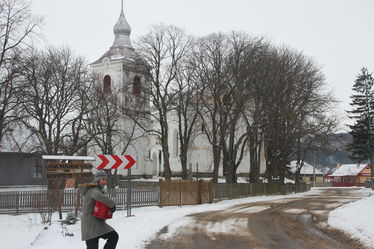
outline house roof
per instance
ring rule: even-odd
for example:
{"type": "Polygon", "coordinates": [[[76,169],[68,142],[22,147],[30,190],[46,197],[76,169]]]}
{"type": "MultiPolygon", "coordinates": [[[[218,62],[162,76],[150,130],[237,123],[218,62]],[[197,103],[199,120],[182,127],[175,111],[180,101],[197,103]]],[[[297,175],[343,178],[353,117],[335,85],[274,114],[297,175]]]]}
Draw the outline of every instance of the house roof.
{"type": "Polygon", "coordinates": [[[343,164],[330,175],[333,176],[355,176],[359,174],[368,164],[343,164]]]}
{"type": "MultiPolygon", "coordinates": [[[[312,175],[314,174],[319,175],[323,175],[324,173],[320,170],[315,168],[311,165],[306,162],[304,162],[303,167],[301,169],[300,174],[303,175],[312,175]]],[[[296,171],[296,162],[298,161],[292,161],[290,164],[290,171],[293,173],[297,172],[296,171]]]]}

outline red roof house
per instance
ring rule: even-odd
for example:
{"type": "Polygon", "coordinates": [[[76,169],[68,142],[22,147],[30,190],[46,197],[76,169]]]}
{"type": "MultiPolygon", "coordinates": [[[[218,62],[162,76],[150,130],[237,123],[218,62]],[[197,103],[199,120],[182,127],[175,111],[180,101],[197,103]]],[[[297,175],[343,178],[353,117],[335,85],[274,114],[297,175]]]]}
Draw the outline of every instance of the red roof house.
{"type": "Polygon", "coordinates": [[[341,187],[354,186],[364,186],[366,180],[372,179],[371,178],[371,174],[372,166],[369,164],[358,165],[356,164],[343,164],[333,172],[334,173],[329,176],[333,177],[333,184],[331,184],[335,187],[338,187],[343,186],[341,187]]]}

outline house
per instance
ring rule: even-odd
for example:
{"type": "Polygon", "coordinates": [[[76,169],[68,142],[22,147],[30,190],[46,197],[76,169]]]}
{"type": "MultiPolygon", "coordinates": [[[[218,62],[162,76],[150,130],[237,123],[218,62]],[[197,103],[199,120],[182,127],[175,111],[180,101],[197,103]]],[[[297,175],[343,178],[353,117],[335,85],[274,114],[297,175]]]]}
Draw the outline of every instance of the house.
{"type": "MultiPolygon", "coordinates": [[[[299,180],[302,182],[314,182],[313,180],[315,176],[315,182],[319,182],[317,183],[323,182],[323,177],[324,173],[318,169],[311,165],[306,162],[304,162],[302,167],[300,171],[299,180]]],[[[295,175],[297,167],[297,161],[292,161],[289,166],[290,167],[290,171],[293,175],[295,178],[295,175]]]]}
{"type": "Polygon", "coordinates": [[[331,176],[333,177],[333,186],[336,187],[359,186],[364,186],[366,180],[372,179],[371,178],[371,174],[372,166],[369,164],[344,164],[342,165],[338,165],[338,167],[331,176]]]}
{"type": "Polygon", "coordinates": [[[31,185],[33,186],[38,185],[47,185],[47,181],[44,176],[44,167],[42,167],[42,158],[40,154],[29,153],[9,152],[0,152],[0,186],[8,186],[31,185]]]}

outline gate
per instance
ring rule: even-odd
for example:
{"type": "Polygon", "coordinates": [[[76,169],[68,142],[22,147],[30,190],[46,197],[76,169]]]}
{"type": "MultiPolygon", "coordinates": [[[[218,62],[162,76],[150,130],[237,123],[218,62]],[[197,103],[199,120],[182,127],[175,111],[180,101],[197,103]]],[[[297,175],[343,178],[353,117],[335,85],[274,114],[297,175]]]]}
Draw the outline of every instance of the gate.
{"type": "Polygon", "coordinates": [[[214,198],[213,189],[213,183],[209,181],[205,181],[201,180],[197,181],[191,180],[168,180],[166,181],[160,180],[160,206],[186,205],[190,205],[206,203],[212,203],[214,198]]]}

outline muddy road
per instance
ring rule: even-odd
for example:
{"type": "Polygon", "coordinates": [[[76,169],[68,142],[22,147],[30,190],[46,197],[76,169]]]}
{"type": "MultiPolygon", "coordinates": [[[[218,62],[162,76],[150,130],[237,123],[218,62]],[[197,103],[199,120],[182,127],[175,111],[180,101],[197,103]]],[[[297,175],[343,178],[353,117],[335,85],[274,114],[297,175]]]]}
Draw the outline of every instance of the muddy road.
{"type": "Polygon", "coordinates": [[[316,195],[309,195],[299,198],[290,198],[273,201],[260,202],[236,205],[228,209],[217,211],[198,213],[184,217],[180,223],[177,221],[162,229],[158,234],[145,248],[150,249],[227,249],[309,249],[367,249],[366,247],[338,230],[330,228],[327,224],[328,215],[330,211],[340,206],[368,195],[354,188],[328,188],[321,189],[321,193],[316,195]]]}

